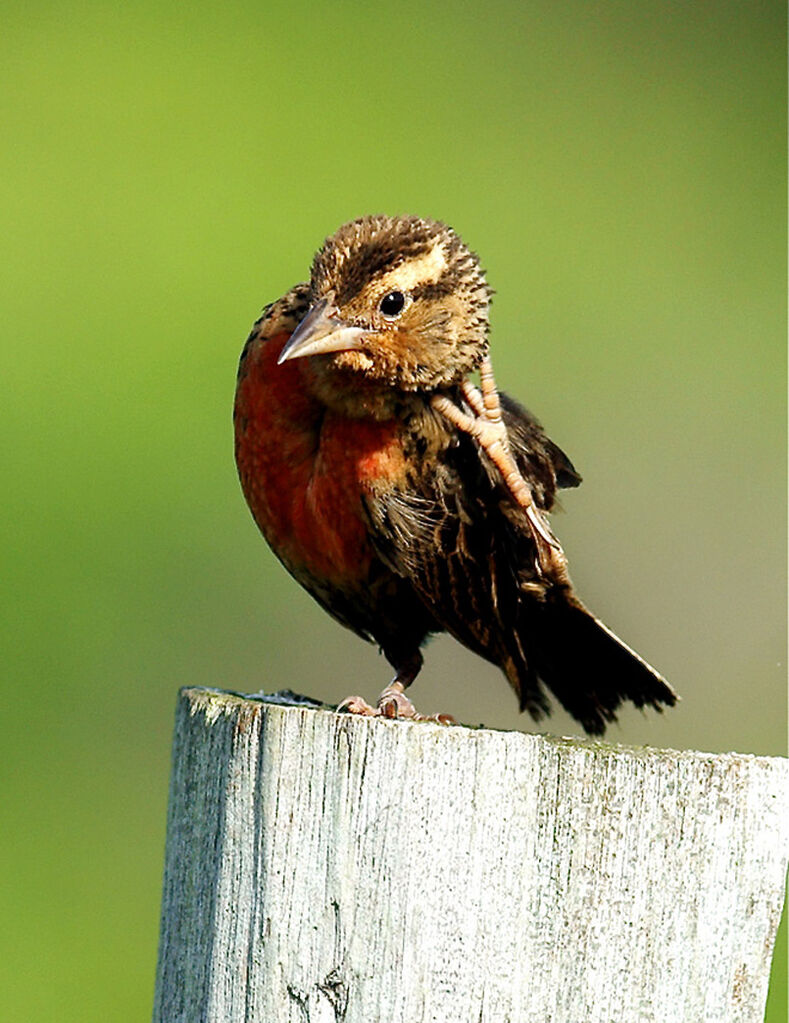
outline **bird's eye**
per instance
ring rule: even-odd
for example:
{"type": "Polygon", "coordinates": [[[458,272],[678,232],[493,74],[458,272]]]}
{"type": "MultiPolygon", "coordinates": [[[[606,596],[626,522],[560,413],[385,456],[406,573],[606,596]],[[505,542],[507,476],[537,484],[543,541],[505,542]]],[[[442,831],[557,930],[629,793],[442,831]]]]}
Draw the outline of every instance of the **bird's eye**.
{"type": "Polygon", "coordinates": [[[395,318],[400,315],[405,305],[405,297],[403,293],[399,291],[392,291],[384,296],[381,300],[379,306],[380,311],[386,318],[395,318]]]}

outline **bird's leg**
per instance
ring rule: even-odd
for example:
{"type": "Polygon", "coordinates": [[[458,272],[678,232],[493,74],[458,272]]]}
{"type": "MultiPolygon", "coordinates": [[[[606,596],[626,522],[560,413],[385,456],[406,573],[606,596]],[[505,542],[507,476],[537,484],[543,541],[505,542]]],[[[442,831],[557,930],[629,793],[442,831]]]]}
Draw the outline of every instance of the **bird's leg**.
{"type": "Polygon", "coordinates": [[[345,699],[337,708],[338,712],[415,721],[431,721],[443,724],[454,724],[454,718],[445,714],[424,715],[418,712],[413,703],[405,694],[405,690],[415,678],[422,666],[423,660],[421,653],[417,651],[399,667],[394,678],[379,696],[376,707],[372,707],[362,697],[354,696],[345,699]]]}
{"type": "Polygon", "coordinates": [[[480,388],[475,387],[470,381],[464,380],[461,384],[462,393],[473,414],[465,412],[444,395],[434,395],[431,400],[432,407],[459,429],[473,436],[499,471],[506,486],[513,498],[525,513],[537,541],[538,549],[542,550],[541,539],[552,551],[546,559],[540,552],[540,559],[545,565],[558,559],[565,560],[560,545],[534,502],[531,489],[512,456],[505,424],[502,419],[500,402],[490,359],[486,356],[480,365],[480,388]]]}

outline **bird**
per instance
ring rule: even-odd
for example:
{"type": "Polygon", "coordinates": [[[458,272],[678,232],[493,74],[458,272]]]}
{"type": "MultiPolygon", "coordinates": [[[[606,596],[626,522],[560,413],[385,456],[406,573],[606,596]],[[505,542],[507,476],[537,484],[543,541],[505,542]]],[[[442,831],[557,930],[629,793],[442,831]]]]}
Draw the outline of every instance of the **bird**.
{"type": "Polygon", "coordinates": [[[372,215],[344,224],[315,254],[309,278],[266,307],[250,333],[240,357],[234,408],[235,455],[242,490],[257,526],[284,567],[335,620],[379,647],[395,674],[373,706],[359,695],[341,701],[338,710],[377,717],[452,722],[451,715],[421,715],[405,692],[422,668],[424,643],[443,631],[503,671],[523,710],[539,721],[552,711],[551,696],[591,735],[602,735],[624,702],[657,710],[674,705],[678,697],[664,678],[583,606],[570,581],[566,557],[548,519],[558,490],[579,486],[581,475],[532,414],[496,387],[490,355],[489,318],[492,293],[477,255],[443,222],[412,216],[372,215]]]}

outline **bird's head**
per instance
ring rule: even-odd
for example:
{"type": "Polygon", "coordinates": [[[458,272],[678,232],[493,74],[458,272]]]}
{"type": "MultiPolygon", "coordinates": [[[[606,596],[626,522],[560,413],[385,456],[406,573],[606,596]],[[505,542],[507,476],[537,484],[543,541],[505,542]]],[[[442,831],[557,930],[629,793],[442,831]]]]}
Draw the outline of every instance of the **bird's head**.
{"type": "Polygon", "coordinates": [[[469,250],[453,230],[441,223],[413,217],[371,216],[341,226],[316,255],[311,269],[311,307],[282,351],[279,362],[310,356],[321,376],[351,377],[366,385],[406,392],[433,390],[457,382],[477,366],[487,351],[488,313],[491,294],[476,255],[469,250]]]}

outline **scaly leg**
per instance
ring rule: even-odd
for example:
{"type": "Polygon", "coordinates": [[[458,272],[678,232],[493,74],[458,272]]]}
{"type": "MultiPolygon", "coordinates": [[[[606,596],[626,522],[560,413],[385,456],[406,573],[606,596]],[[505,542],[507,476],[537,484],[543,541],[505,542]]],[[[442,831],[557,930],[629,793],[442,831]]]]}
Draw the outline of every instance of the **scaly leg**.
{"type": "Polygon", "coordinates": [[[473,436],[499,471],[511,495],[526,515],[537,544],[539,561],[543,568],[565,566],[565,560],[561,547],[533,499],[531,489],[518,468],[510,449],[506,427],[502,419],[500,402],[490,359],[486,356],[480,365],[480,388],[475,387],[469,380],[463,380],[461,387],[464,397],[474,414],[470,415],[458,407],[445,395],[434,395],[431,400],[432,407],[459,429],[473,436]],[[544,550],[543,544],[548,544],[549,552],[544,550]]]}

